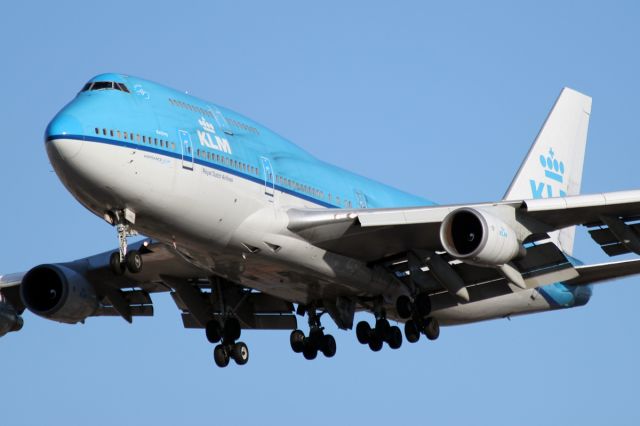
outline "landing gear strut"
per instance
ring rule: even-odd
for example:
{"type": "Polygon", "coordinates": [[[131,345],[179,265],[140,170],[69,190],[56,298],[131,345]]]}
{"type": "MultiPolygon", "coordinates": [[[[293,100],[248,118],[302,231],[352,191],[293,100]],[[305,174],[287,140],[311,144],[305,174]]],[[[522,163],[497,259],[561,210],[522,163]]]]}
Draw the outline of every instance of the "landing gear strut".
{"type": "Polygon", "coordinates": [[[440,330],[438,321],[434,318],[429,316],[431,312],[431,303],[427,293],[421,293],[415,296],[413,302],[407,295],[399,296],[396,302],[396,311],[400,317],[407,320],[404,327],[405,335],[407,342],[414,343],[419,340],[421,333],[425,335],[430,340],[436,340],[439,336],[440,330]]]}
{"type": "Polygon", "coordinates": [[[205,329],[207,338],[210,343],[220,343],[215,346],[213,353],[215,363],[219,367],[227,367],[231,358],[239,365],[243,365],[247,363],[249,359],[249,351],[247,345],[243,342],[235,342],[240,338],[241,332],[241,325],[237,318],[232,317],[227,319],[222,326],[218,320],[212,320],[207,323],[205,329]]]}
{"type": "Polygon", "coordinates": [[[401,347],[402,343],[402,333],[398,326],[391,326],[386,317],[384,310],[380,310],[376,315],[376,322],[373,329],[367,321],[360,321],[356,327],[356,334],[358,341],[362,344],[367,344],[372,351],[377,352],[381,350],[385,341],[391,349],[397,349],[401,347]]]}
{"type": "Polygon", "coordinates": [[[335,338],[329,334],[324,334],[324,327],[321,326],[320,315],[316,312],[315,308],[307,309],[308,320],[310,329],[308,338],[302,330],[294,330],[290,336],[290,344],[293,351],[297,353],[302,353],[305,359],[312,360],[316,358],[320,351],[325,357],[330,358],[334,356],[337,350],[335,338]]]}
{"type": "Polygon", "coordinates": [[[130,222],[125,219],[126,213],[120,213],[113,215],[116,217],[115,221],[119,245],[119,250],[111,254],[110,259],[110,268],[115,275],[122,275],[127,270],[132,273],[137,273],[142,270],[143,262],[140,253],[136,250],[127,251],[128,247],[127,238],[138,234],[131,227],[130,222]]]}

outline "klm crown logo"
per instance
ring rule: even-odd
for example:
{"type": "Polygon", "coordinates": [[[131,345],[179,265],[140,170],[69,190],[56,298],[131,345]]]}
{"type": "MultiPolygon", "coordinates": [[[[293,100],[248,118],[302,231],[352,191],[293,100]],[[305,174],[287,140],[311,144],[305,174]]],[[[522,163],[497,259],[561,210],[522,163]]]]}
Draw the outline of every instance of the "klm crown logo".
{"type": "Polygon", "coordinates": [[[565,165],[563,161],[559,161],[556,157],[553,148],[549,148],[548,155],[543,154],[539,156],[539,161],[544,171],[544,177],[547,178],[540,181],[530,179],[531,190],[533,198],[547,198],[560,196],[561,197],[566,196],[564,181],[565,165]]]}
{"type": "Polygon", "coordinates": [[[560,183],[563,183],[563,177],[565,169],[564,163],[554,158],[555,154],[552,148],[549,148],[549,156],[540,155],[539,159],[542,166],[545,170],[545,176],[560,183]]]}
{"type": "Polygon", "coordinates": [[[204,130],[210,133],[215,133],[215,129],[214,126],[203,117],[201,117],[198,121],[198,122],[203,129],[204,130]]]}

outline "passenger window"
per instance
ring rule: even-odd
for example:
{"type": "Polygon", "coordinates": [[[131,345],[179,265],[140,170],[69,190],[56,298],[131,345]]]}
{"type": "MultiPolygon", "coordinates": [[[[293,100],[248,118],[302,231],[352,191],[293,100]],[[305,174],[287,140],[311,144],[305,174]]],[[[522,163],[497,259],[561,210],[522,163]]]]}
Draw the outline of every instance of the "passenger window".
{"type": "Polygon", "coordinates": [[[98,134],[99,134],[99,129],[97,128],[95,128],[95,133],[98,134]]]}
{"type": "Polygon", "coordinates": [[[110,136],[113,137],[114,137],[114,132],[111,128],[110,132],[110,136]]]}
{"type": "Polygon", "coordinates": [[[119,130],[117,130],[117,137],[120,138],[121,138],[121,131],[119,130]]]}
{"type": "Polygon", "coordinates": [[[104,136],[105,135],[106,136],[107,135],[107,131],[104,127],[102,130],[104,136]]]}
{"type": "Polygon", "coordinates": [[[124,132],[124,139],[128,139],[128,133],[126,132],[124,132]]]}

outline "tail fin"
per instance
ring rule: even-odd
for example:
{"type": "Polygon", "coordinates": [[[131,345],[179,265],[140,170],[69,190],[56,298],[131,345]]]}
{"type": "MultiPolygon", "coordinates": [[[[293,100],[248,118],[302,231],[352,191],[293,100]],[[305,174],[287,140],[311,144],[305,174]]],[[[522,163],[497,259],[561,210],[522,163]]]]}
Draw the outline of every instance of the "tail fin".
{"type": "MultiPolygon", "coordinates": [[[[569,195],[578,195],[580,192],[588,127],[592,101],[590,97],[565,87],[560,94],[521,166],[504,196],[505,200],[557,197],[569,195]]],[[[575,231],[575,227],[570,227],[550,234],[552,241],[568,254],[572,254],[575,231]]]]}

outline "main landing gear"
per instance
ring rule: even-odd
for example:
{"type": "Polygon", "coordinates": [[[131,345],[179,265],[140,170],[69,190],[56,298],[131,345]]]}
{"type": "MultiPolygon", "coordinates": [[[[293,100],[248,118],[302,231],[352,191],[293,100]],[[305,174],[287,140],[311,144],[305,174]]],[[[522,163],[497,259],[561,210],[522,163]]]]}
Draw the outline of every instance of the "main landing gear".
{"type": "Polygon", "coordinates": [[[384,314],[376,315],[376,322],[373,329],[367,321],[360,321],[356,327],[356,335],[359,342],[364,345],[368,345],[372,351],[377,352],[381,350],[385,341],[391,349],[399,349],[402,344],[402,333],[399,327],[390,325],[384,314]]]}
{"type": "Polygon", "coordinates": [[[396,305],[396,311],[400,317],[407,320],[404,327],[405,335],[407,342],[414,343],[419,340],[421,333],[425,335],[430,340],[435,340],[439,337],[440,329],[438,321],[434,318],[428,316],[431,312],[431,303],[427,293],[421,293],[416,296],[413,301],[408,296],[404,295],[397,298],[396,305]]]}
{"type": "Polygon", "coordinates": [[[226,367],[232,358],[237,365],[245,365],[249,359],[249,351],[247,345],[243,342],[235,342],[240,338],[241,332],[241,325],[236,317],[226,318],[222,326],[218,320],[212,320],[207,323],[205,329],[207,338],[210,343],[220,343],[215,346],[213,353],[215,363],[219,367],[226,367]]]}
{"type": "Polygon", "coordinates": [[[119,249],[117,252],[113,252],[110,257],[110,268],[115,275],[123,275],[127,271],[134,273],[138,273],[142,270],[143,262],[140,253],[136,250],[132,250],[128,251],[127,237],[132,236],[137,234],[131,227],[128,221],[123,217],[125,213],[113,215],[117,217],[114,221],[118,235],[119,249]]]}
{"type": "Polygon", "coordinates": [[[320,320],[320,316],[315,309],[307,309],[308,320],[310,329],[308,338],[303,331],[298,329],[293,331],[290,336],[290,342],[292,350],[297,353],[302,353],[305,359],[312,360],[316,358],[320,351],[325,357],[330,358],[334,356],[337,350],[335,338],[329,334],[324,334],[324,329],[321,325],[320,320]]]}

